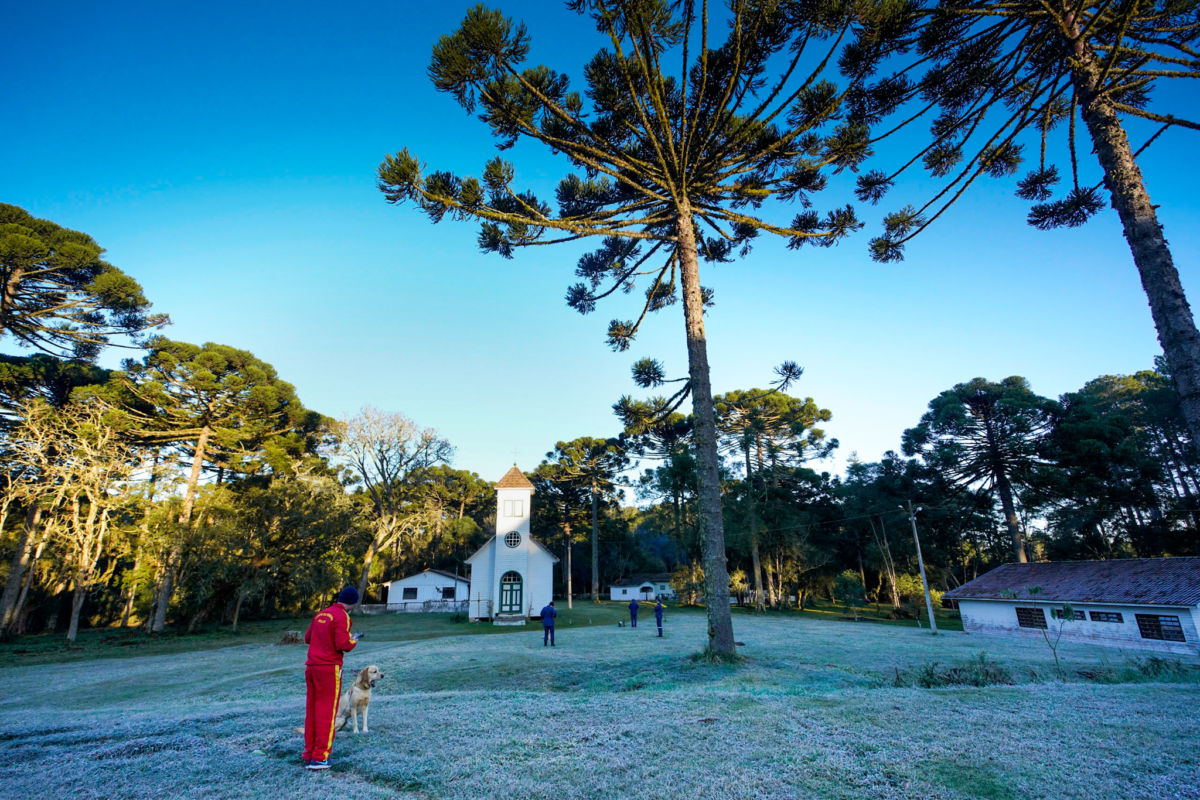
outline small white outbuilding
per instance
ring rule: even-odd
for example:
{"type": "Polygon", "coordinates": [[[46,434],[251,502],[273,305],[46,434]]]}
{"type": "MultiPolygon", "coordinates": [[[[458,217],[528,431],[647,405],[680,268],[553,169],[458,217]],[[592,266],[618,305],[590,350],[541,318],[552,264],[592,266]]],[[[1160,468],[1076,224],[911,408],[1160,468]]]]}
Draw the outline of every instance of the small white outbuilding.
{"type": "Polygon", "coordinates": [[[469,594],[469,581],[464,577],[440,570],[428,569],[416,574],[400,579],[381,583],[386,590],[386,601],[387,611],[402,612],[435,611],[462,611],[469,594]]]}
{"type": "Polygon", "coordinates": [[[1062,638],[1131,648],[1182,653],[1200,652],[1200,556],[1067,562],[1013,563],[1001,566],[943,595],[944,599],[957,601],[966,633],[1031,635],[1041,638],[1043,631],[1062,638]]]}
{"type": "Polygon", "coordinates": [[[530,531],[531,503],[534,487],[515,465],[495,485],[497,493],[496,532],[479,550],[466,559],[470,572],[471,590],[468,607],[468,616],[472,621],[490,619],[496,624],[523,624],[528,619],[539,615],[541,609],[553,599],[553,566],[559,559],[532,537],[530,531]]]}
{"type": "Polygon", "coordinates": [[[627,601],[631,599],[646,600],[670,600],[675,598],[675,593],[670,584],[670,575],[665,573],[634,575],[628,578],[616,582],[610,585],[610,599],[614,601],[627,601]]]}

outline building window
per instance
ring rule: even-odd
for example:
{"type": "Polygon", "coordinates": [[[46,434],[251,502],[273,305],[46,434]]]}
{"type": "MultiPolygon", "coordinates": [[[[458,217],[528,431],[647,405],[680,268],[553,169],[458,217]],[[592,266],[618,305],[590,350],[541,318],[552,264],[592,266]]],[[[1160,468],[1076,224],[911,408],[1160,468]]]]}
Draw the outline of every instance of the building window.
{"type": "Polygon", "coordinates": [[[1135,614],[1136,619],[1142,638],[1170,641],[1186,641],[1178,616],[1135,614]]]}
{"type": "Polygon", "coordinates": [[[1048,627],[1044,611],[1042,608],[1028,608],[1016,607],[1016,614],[1019,627],[1045,629],[1048,627]]]}
{"type": "Polygon", "coordinates": [[[417,591],[418,591],[416,587],[403,587],[403,600],[413,600],[417,599],[417,591]]]}
{"type": "Polygon", "coordinates": [[[506,546],[513,548],[517,547],[521,542],[521,537],[519,533],[515,531],[511,531],[505,535],[504,540],[506,546]]]}
{"type": "Polygon", "coordinates": [[[1113,612],[1091,611],[1090,614],[1091,621],[1113,623],[1123,623],[1123,615],[1119,612],[1113,612]]]}
{"type": "Polygon", "coordinates": [[[1072,610],[1072,614],[1068,617],[1066,609],[1053,609],[1052,614],[1055,619],[1068,619],[1079,620],[1081,621],[1086,619],[1085,613],[1080,610],[1072,610]]]}
{"type": "Polygon", "coordinates": [[[441,596],[443,600],[452,600],[456,599],[456,587],[450,585],[450,587],[441,587],[441,596]]]}
{"type": "Polygon", "coordinates": [[[514,500],[510,499],[504,501],[504,517],[522,517],[524,514],[524,505],[523,500],[514,500]]]}

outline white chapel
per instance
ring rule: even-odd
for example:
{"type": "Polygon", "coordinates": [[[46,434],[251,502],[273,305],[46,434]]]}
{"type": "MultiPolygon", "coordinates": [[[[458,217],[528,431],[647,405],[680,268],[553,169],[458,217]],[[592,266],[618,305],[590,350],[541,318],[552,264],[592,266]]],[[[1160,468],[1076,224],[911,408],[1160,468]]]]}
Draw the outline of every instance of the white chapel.
{"type": "Polygon", "coordinates": [[[530,535],[531,501],[534,487],[515,465],[495,485],[497,494],[496,533],[478,550],[465,560],[470,572],[470,595],[468,615],[471,621],[489,619],[498,624],[523,624],[526,619],[537,616],[542,608],[553,599],[553,566],[559,559],[530,535]]]}

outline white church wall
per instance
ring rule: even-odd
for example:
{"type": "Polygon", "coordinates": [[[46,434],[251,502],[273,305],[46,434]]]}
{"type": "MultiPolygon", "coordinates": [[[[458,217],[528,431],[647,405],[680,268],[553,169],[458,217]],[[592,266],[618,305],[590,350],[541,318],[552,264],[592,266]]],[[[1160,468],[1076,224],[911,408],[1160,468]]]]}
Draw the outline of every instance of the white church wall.
{"type": "Polygon", "coordinates": [[[494,619],[501,614],[501,578],[508,572],[516,572],[521,578],[520,606],[514,613],[524,617],[536,615],[553,597],[553,564],[558,559],[532,540],[530,522],[533,489],[527,484],[523,486],[496,487],[496,535],[466,561],[470,568],[471,592],[469,615],[471,620],[494,619]]]}

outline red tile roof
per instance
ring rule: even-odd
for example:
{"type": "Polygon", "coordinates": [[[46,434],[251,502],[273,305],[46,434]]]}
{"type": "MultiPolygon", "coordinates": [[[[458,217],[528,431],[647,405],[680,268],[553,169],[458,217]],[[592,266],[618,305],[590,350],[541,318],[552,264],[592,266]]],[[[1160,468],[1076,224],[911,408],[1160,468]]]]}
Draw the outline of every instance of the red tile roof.
{"type": "Polygon", "coordinates": [[[1200,557],[1175,557],[1171,558],[1121,559],[1099,561],[1012,563],[1003,565],[945,594],[949,599],[1025,599],[1068,602],[1086,602],[1149,605],[1193,606],[1200,604],[1200,557]]]}
{"type": "Polygon", "coordinates": [[[533,485],[515,465],[494,485],[496,489],[511,488],[535,489],[533,485]]]}

